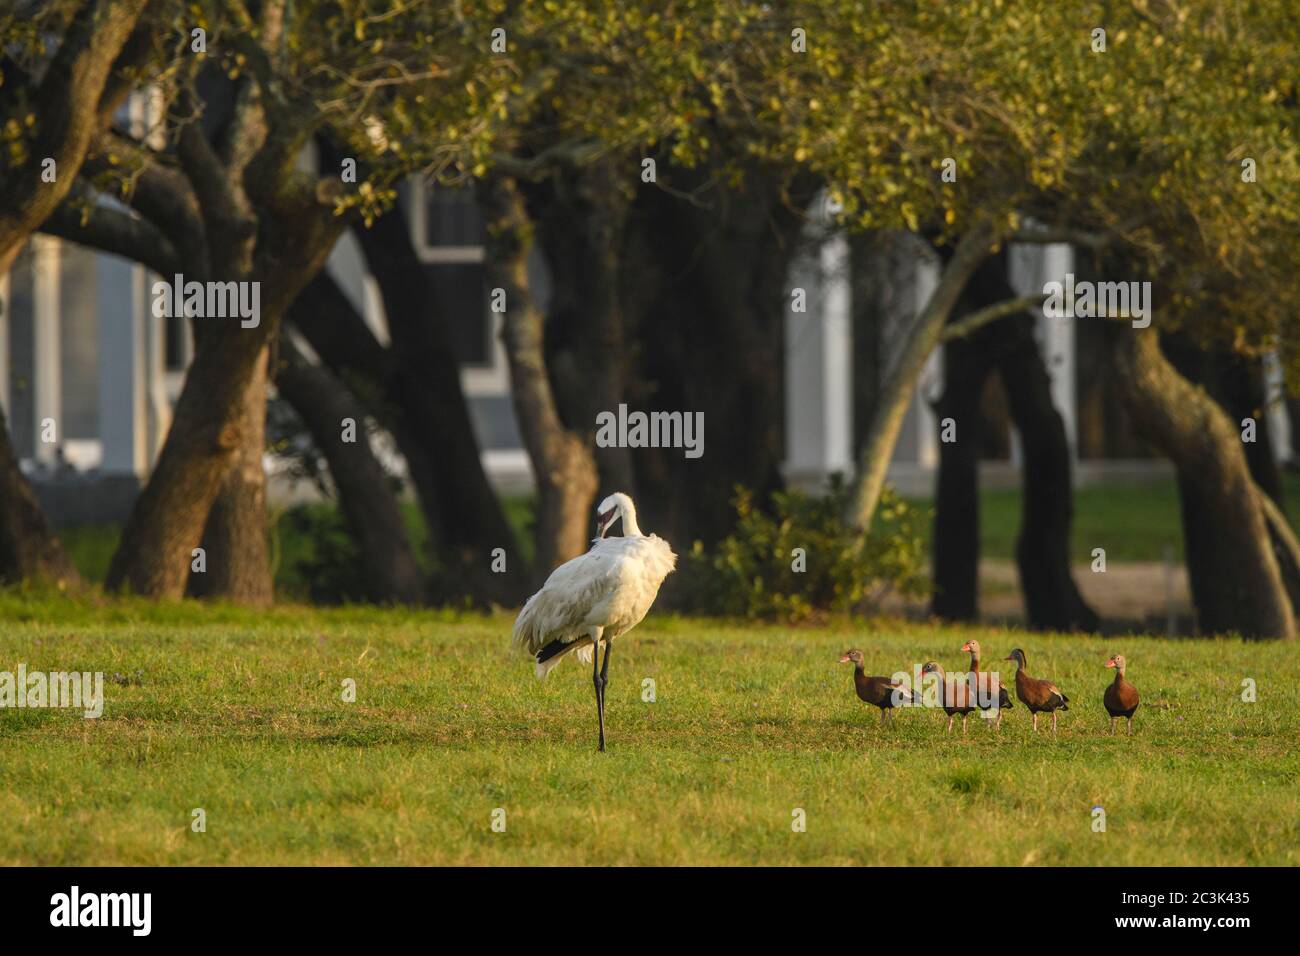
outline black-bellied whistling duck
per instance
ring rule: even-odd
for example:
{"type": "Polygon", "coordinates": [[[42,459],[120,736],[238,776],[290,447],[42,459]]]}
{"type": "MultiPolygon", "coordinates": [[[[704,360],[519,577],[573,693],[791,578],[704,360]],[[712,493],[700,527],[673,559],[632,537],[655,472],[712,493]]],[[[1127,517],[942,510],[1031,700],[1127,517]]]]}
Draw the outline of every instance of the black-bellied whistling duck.
{"type": "Polygon", "coordinates": [[[1009,693],[993,674],[980,674],[980,646],[978,640],[971,640],[962,645],[962,650],[970,653],[970,668],[975,680],[975,703],[982,710],[996,709],[996,729],[1000,731],[1003,710],[1012,708],[1013,706],[1009,693]],[[998,702],[994,706],[993,701],[998,702]]]}
{"type": "Polygon", "coordinates": [[[896,706],[896,701],[912,700],[912,693],[899,682],[885,676],[869,676],[865,674],[863,656],[861,650],[851,649],[842,654],[839,663],[851,663],[855,664],[854,675],[854,684],[857,695],[862,701],[880,708],[882,723],[888,719],[892,720],[891,710],[896,706]]]}
{"type": "Polygon", "coordinates": [[[1068,710],[1068,699],[1053,682],[1034,678],[1025,673],[1026,657],[1022,649],[1017,648],[1004,660],[1017,662],[1016,683],[1016,696],[1029,709],[1033,716],[1033,730],[1037,730],[1037,717],[1039,712],[1050,712],[1052,716],[1052,730],[1056,732],[1057,710],[1068,710]]]}
{"type": "Polygon", "coordinates": [[[960,714],[963,720],[962,727],[963,735],[966,735],[968,715],[977,709],[967,681],[948,678],[942,667],[937,662],[931,661],[924,664],[921,671],[922,675],[932,673],[937,674],[942,695],[941,704],[948,717],[947,732],[951,732],[955,716],[960,714]]]}
{"type": "Polygon", "coordinates": [[[1114,681],[1106,688],[1103,699],[1104,705],[1111,717],[1111,735],[1115,735],[1117,718],[1122,717],[1127,719],[1127,734],[1132,735],[1132,717],[1139,704],[1139,695],[1134,685],[1127,681],[1125,676],[1126,660],[1123,655],[1117,654],[1112,656],[1105,666],[1116,670],[1114,681]]]}

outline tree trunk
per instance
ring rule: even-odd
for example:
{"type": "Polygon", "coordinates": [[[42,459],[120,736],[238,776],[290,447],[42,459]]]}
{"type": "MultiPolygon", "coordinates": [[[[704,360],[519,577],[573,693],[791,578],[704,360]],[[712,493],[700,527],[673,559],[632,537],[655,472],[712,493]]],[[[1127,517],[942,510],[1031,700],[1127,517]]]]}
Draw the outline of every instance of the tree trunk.
{"type": "Polygon", "coordinates": [[[541,579],[557,565],[587,550],[593,517],[592,508],[598,485],[596,466],[585,436],[566,429],[561,421],[545,361],[544,336],[545,318],[532,299],[526,267],[534,235],[521,193],[512,179],[503,178],[481,185],[480,196],[489,226],[488,244],[489,284],[506,290],[506,308],[503,336],[510,367],[514,405],[537,484],[538,498],[535,563],[536,576],[541,579]]]}
{"type": "Polygon", "coordinates": [[[856,483],[847,518],[852,525],[864,532],[868,531],[881,495],[908,404],[927,359],[939,342],[943,327],[969,278],[999,243],[1000,237],[992,223],[979,219],[966,233],[957,244],[942,273],[937,287],[910,329],[903,350],[885,380],[861,451],[856,483]]]}
{"type": "Polygon", "coordinates": [[[193,559],[192,550],[199,544],[214,500],[241,449],[248,443],[248,392],[264,367],[267,339],[279,321],[264,314],[258,328],[214,331],[189,368],[166,441],[149,480],[135,503],[110,567],[106,585],[110,591],[125,587],[132,592],[157,598],[182,597],[193,559]]]}
{"type": "MultiPolygon", "coordinates": [[[[593,428],[597,415],[602,411],[616,412],[618,404],[626,399],[628,353],[625,344],[625,318],[620,295],[620,268],[623,261],[623,232],[629,199],[625,177],[617,160],[605,160],[570,172],[554,174],[536,187],[523,189],[530,209],[535,209],[539,247],[544,254],[551,283],[546,332],[547,359],[563,421],[580,430],[593,428]]],[[[615,445],[593,450],[602,484],[607,490],[636,494],[631,449],[615,445]]]]}
{"type": "MultiPolygon", "coordinates": [[[[1071,456],[1064,420],[1054,405],[1049,374],[1034,333],[1035,313],[1020,311],[996,322],[996,363],[1007,398],[1012,420],[1020,436],[1022,453],[1021,524],[1015,551],[1028,625],[1035,629],[1065,631],[1094,631],[1100,622],[1096,613],[1085,602],[1073,578],[1070,554],[1073,511],[1071,456]]],[[[1007,259],[1005,251],[985,263],[973,277],[967,291],[972,304],[980,309],[1014,298],[1015,292],[1007,278],[1007,259]]]]}
{"type": "Polygon", "coordinates": [[[748,486],[761,507],[785,485],[780,468],[785,456],[783,363],[786,319],[790,309],[789,266],[801,245],[805,219],[801,212],[811,200],[815,189],[803,182],[784,193],[766,170],[751,167],[741,188],[709,188],[709,171],[660,169],[660,179],[672,176],[672,190],[640,189],[627,224],[625,258],[638,267],[621,270],[622,297],[631,330],[629,361],[638,372],[625,383],[629,408],[701,414],[705,425],[703,456],[688,460],[682,448],[638,448],[633,455],[642,524],[686,546],[697,539],[709,547],[733,530],[735,485],[748,486]],[[706,205],[692,203],[680,195],[695,190],[709,197],[706,205]]]}
{"type": "MultiPolygon", "coordinates": [[[[912,268],[916,260],[916,248],[909,234],[888,230],[878,230],[864,233],[851,233],[848,238],[850,250],[851,305],[853,318],[853,422],[868,423],[873,416],[883,381],[888,348],[886,338],[891,320],[902,312],[912,286],[912,268]]],[[[857,460],[866,433],[864,429],[855,429],[853,456],[857,460]]]]}
{"type": "Polygon", "coordinates": [[[1023,458],[1021,526],[1016,545],[1016,556],[1028,625],[1039,630],[1072,631],[1095,631],[1100,622],[1098,616],[1086,603],[1073,578],[1070,553],[1073,506],[1070,450],[1062,417],[1052,402],[1049,376],[1033,333],[1033,317],[1021,314],[1001,324],[1008,337],[998,365],[1014,423],[1020,435],[1023,458]]]}
{"type": "Polygon", "coordinates": [[[941,424],[948,418],[955,423],[957,441],[940,443],[936,484],[932,563],[933,573],[932,614],[944,620],[973,621],[978,618],[978,577],[980,552],[979,468],[982,446],[982,424],[981,403],[984,387],[992,371],[998,332],[1004,323],[996,323],[966,337],[953,340],[944,346],[944,389],[934,411],[941,424]]]}
{"type": "Polygon", "coordinates": [[[410,542],[394,488],[394,481],[374,454],[365,429],[365,411],[338,379],[306,358],[287,335],[280,338],[280,365],[276,378],[276,388],[301,417],[327,461],[340,506],[362,560],[367,596],[376,603],[420,604],[424,599],[423,575],[410,542]],[[351,418],[356,428],[355,441],[343,441],[343,421],[351,418]]]}
{"type": "Polygon", "coordinates": [[[0,406],[0,583],[7,584],[31,580],[53,583],[60,587],[76,583],[77,575],[51,528],[25,476],[21,472],[16,454],[10,440],[5,416],[0,406]]]}
{"type": "MultiPolygon", "coordinates": [[[[0,277],[8,273],[27,239],[58,208],[74,184],[94,134],[111,116],[121,98],[122,88],[112,80],[119,59],[135,60],[141,51],[128,41],[148,0],[97,0],[79,6],[38,85],[28,91],[13,70],[7,70],[5,93],[0,108],[0,127],[11,121],[17,129],[27,128],[19,111],[34,113],[37,123],[32,141],[23,143],[27,156],[22,166],[7,171],[0,199],[0,277]],[[54,159],[57,176],[52,184],[42,181],[44,160],[54,159]]],[[[10,582],[36,578],[71,584],[77,577],[19,467],[0,408],[0,581],[10,582]]],[[[0,310],[8,309],[8,303],[0,300],[0,310]]]]}
{"type": "Polygon", "coordinates": [[[1257,485],[1268,494],[1284,514],[1286,510],[1281,474],[1274,452],[1267,406],[1267,392],[1262,361],[1241,356],[1224,349],[1217,349],[1212,352],[1218,381],[1214,392],[1239,429],[1244,418],[1253,418],[1256,424],[1255,441],[1243,445],[1251,473],[1257,485]]]}
{"type": "Polygon", "coordinates": [[[1134,330],[1118,339],[1116,355],[1125,401],[1140,431],[1166,453],[1177,468],[1189,576],[1200,631],[1213,634],[1236,631],[1249,638],[1288,638],[1294,636],[1294,618],[1280,568],[1270,543],[1266,517],[1248,468],[1238,430],[1208,394],[1182,377],[1162,354],[1155,330],[1134,330]]]}
{"type": "Polygon", "coordinates": [[[267,506],[267,487],[264,463],[267,384],[267,351],[265,347],[255,364],[252,378],[244,396],[240,444],[209,514],[201,543],[205,552],[206,570],[201,574],[191,573],[188,590],[193,596],[218,598],[252,606],[264,606],[272,603],[274,591],[270,561],[267,506]]]}
{"type": "Polygon", "coordinates": [[[490,555],[497,547],[516,554],[514,534],[482,465],[481,453],[460,383],[460,371],[444,324],[451,317],[442,315],[427,283],[424,268],[412,245],[405,217],[397,208],[377,220],[369,229],[354,229],[382,295],[392,341],[384,390],[389,411],[388,422],[406,459],[430,532],[431,545],[437,550],[454,554],[476,589],[499,601],[517,597],[505,576],[490,573],[490,555]]]}
{"type": "Polygon", "coordinates": [[[6,87],[5,106],[0,108],[0,127],[11,120],[19,130],[27,127],[21,115],[12,113],[7,104],[12,102],[14,111],[33,112],[37,119],[36,134],[26,146],[25,165],[6,173],[4,194],[0,198],[0,275],[8,272],[27,237],[51,215],[72,188],[95,131],[111,119],[111,104],[101,104],[101,97],[109,83],[117,57],[126,44],[148,0],[95,0],[79,6],[37,88],[22,96],[13,95],[6,87]],[[52,183],[42,181],[42,163],[53,158],[57,175],[52,183]]]}

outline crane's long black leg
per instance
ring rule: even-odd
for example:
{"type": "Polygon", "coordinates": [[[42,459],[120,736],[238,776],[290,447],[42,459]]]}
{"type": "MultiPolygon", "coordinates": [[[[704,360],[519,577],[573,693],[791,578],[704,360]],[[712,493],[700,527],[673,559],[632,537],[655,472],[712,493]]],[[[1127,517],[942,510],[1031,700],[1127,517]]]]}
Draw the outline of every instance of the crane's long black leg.
{"type": "MultiPolygon", "coordinates": [[[[604,689],[605,679],[604,674],[600,668],[600,662],[599,639],[593,642],[593,681],[598,709],[599,731],[599,744],[598,749],[601,753],[605,751],[604,717],[604,689]]],[[[608,661],[608,644],[604,660],[608,661]]]]}
{"type": "Polygon", "coordinates": [[[599,677],[600,695],[601,740],[600,749],[604,751],[603,715],[605,699],[605,692],[607,685],[607,674],[609,659],[612,649],[612,642],[607,641],[599,677]]]}

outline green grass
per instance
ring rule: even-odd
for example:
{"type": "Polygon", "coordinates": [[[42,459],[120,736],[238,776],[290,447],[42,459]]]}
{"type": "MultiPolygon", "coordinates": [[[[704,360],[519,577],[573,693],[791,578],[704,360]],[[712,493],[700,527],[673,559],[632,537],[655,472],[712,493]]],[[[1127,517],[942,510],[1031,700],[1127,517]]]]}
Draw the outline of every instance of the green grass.
{"type": "Polygon", "coordinates": [[[105,713],[94,721],[63,711],[0,710],[0,864],[989,864],[1152,865],[1300,863],[1300,660],[1294,644],[1067,637],[883,623],[796,630],[655,617],[617,644],[608,694],[609,753],[597,754],[590,676],[567,661],[542,685],[508,647],[510,618],[345,608],[327,612],[288,605],[261,614],[191,603],[153,607],[137,602],[58,601],[0,592],[0,670],[99,670],[107,674],[105,713]],[[872,671],[889,673],[933,657],[958,670],[963,639],[979,635],[990,658],[1022,645],[1035,675],[1055,677],[1073,702],[1056,735],[1031,736],[1023,707],[1009,713],[1000,737],[976,720],[968,738],[945,737],[939,713],[903,711],[890,729],[852,695],[848,668],[834,662],[847,645],[863,648],[872,671]],[[1100,698],[1109,675],[1102,662],[1120,649],[1143,696],[1134,738],[1107,738],[1100,698]],[[1239,700],[1245,677],[1258,681],[1258,703],[1239,700]],[[191,809],[206,810],[207,833],[190,832],[191,809]],[[1093,806],[1106,809],[1107,833],[1091,831],[1093,806]],[[357,681],[357,702],[341,701],[343,678],[357,681]],[[791,832],[793,809],[806,810],[807,831],[791,832]],[[495,808],[506,810],[506,833],[490,829],[495,808]],[[640,699],[647,677],[658,684],[655,703],[640,699]]]}
{"type": "MultiPolygon", "coordinates": [[[[1074,495],[1074,521],[1071,553],[1074,562],[1090,563],[1094,547],[1105,548],[1108,562],[1163,561],[1167,548],[1174,562],[1183,560],[1182,534],[1178,493],[1172,478],[1152,483],[1122,482],[1076,488],[1074,495]]],[[[1019,489],[982,489],[980,497],[981,554],[987,558],[1013,560],[1020,523],[1021,493],[1019,489]]],[[[1294,528],[1300,533],[1300,475],[1286,471],[1283,476],[1288,515],[1294,528]]],[[[933,509],[933,498],[921,497],[908,500],[929,513],[933,509]]],[[[924,523],[928,551],[932,523],[924,523]]]]}

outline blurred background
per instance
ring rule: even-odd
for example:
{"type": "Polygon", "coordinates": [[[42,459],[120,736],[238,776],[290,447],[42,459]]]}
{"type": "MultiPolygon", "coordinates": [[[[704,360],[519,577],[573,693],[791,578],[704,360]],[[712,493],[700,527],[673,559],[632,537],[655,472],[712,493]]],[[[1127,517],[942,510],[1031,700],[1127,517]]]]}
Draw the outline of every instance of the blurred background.
{"type": "Polygon", "coordinates": [[[1278,3],[1016,11],[1015,29],[982,5],[677,4],[618,12],[596,3],[503,4],[12,2],[3,14],[0,383],[6,438],[0,449],[0,576],[13,585],[123,590],[159,599],[514,605],[593,535],[594,502],[618,489],[634,495],[643,528],[666,537],[683,557],[662,598],[680,611],[801,621],[852,612],[1003,622],[1041,629],[1292,636],[1300,575],[1292,420],[1296,173],[1295,24],[1278,3]],[[1151,329],[1098,317],[1045,317],[1040,293],[1069,274],[1082,281],[1149,281],[1156,291],[1151,329]],[[704,414],[704,450],[598,447],[596,415],[627,408],[704,414]],[[159,314],[154,283],[187,280],[261,283],[261,321],[159,314]]]}

